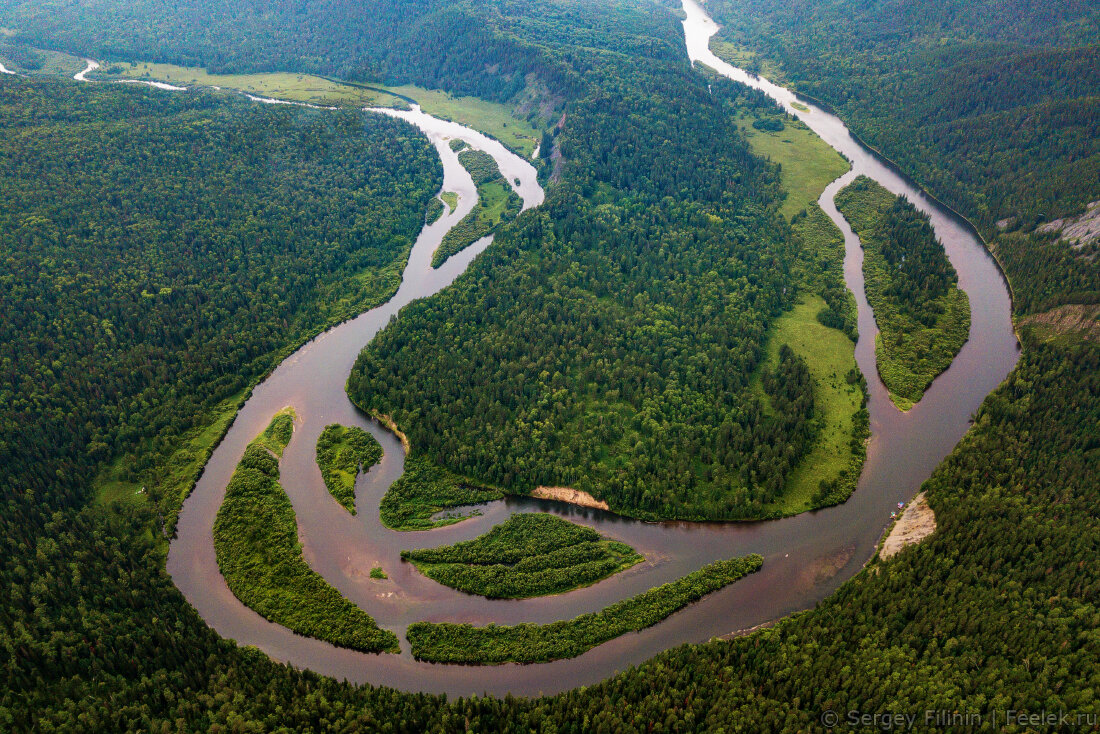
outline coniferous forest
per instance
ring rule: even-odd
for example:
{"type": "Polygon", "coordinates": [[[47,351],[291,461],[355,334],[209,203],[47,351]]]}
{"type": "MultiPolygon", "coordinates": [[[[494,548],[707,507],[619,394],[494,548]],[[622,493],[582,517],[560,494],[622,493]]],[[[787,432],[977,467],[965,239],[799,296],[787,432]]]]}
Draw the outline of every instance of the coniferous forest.
{"type": "MultiPolygon", "coordinates": [[[[167,534],[202,457],[179,454],[298,343],[389,296],[442,177],[435,150],[410,126],[381,116],[258,105],[210,91],[177,96],[135,85],[90,85],[0,75],[0,383],[0,729],[14,731],[813,731],[827,712],[967,711],[986,717],[1010,710],[1097,712],[1100,675],[1097,489],[1100,485],[1100,354],[1094,311],[1100,280],[1094,244],[1078,245],[1039,227],[1098,201],[1097,10],[1087,3],[869,3],[862,0],[710,2],[726,43],[837,110],[854,131],[979,228],[1009,279],[1022,350],[1017,367],[977,412],[969,432],[924,485],[938,528],[924,543],[869,565],[816,607],[744,636],[675,648],[598,684],[547,697],[454,699],[351,684],[287,666],[215,634],[174,587],[163,566],[167,534]],[[144,494],[107,503],[93,489],[106,471],[144,494]]],[[[359,405],[392,414],[416,450],[408,466],[468,501],[553,483],[585,488],[621,512],[646,517],[741,518],[759,515],[813,443],[814,394],[803,359],[788,349],[761,375],[769,326],[798,301],[801,235],[782,217],[779,167],[751,152],[733,117],[774,107],[756,93],[689,68],[675,2],[479,2],[262,3],[243,0],[75,3],[0,1],[0,24],[21,44],[107,59],[165,61],[228,71],[292,70],[363,81],[409,82],[506,103],[546,125],[545,204],[499,227],[495,242],[449,290],[411,306],[363,352],[348,388],[359,405]]],[[[423,527],[438,508],[412,485],[394,497],[390,524],[423,527]]],[[[848,331],[847,302],[831,283],[832,323],[848,331]]],[[[272,463],[254,455],[268,482],[272,463]]]]}

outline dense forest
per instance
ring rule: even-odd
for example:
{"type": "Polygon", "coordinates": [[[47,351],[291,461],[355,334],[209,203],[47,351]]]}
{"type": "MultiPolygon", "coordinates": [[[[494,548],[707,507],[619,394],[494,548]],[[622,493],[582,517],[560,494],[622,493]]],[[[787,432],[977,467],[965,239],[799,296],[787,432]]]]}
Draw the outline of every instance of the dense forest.
{"type": "Polygon", "coordinates": [[[1100,301],[1100,267],[1089,253],[1036,230],[1043,222],[1083,212],[1087,203],[1100,199],[1100,33],[1100,12],[1093,2],[1047,0],[1004,3],[993,0],[920,0],[909,3],[839,0],[710,0],[706,7],[723,27],[719,37],[743,53],[756,54],[757,69],[767,64],[780,81],[835,108],[856,135],[878,149],[939,198],[973,221],[989,242],[1012,282],[1015,309],[1022,313],[1042,311],[1063,303],[1100,301]]]}
{"type": "Polygon", "coordinates": [[[445,547],[402,551],[401,559],[413,562],[419,571],[434,580],[456,589],[493,598],[523,598],[560,593],[595,583],[644,559],[627,545],[604,538],[596,531],[548,514],[532,513],[515,515],[478,538],[445,547]]]}
{"type": "Polygon", "coordinates": [[[0,485],[7,491],[41,492],[50,484],[79,487],[102,461],[119,457],[121,478],[142,485],[169,523],[202,463],[182,442],[203,429],[222,402],[231,401],[277,362],[277,355],[330,324],[378,303],[396,290],[405,258],[442,173],[433,149],[404,123],[356,112],[332,113],[258,106],[210,94],[169,95],[153,90],[28,81],[6,76],[0,83],[0,169],[4,202],[0,215],[0,257],[3,261],[0,336],[0,485]]]}
{"type": "MultiPolygon", "coordinates": [[[[51,332],[37,346],[2,354],[0,458],[0,582],[9,594],[0,608],[0,728],[8,730],[163,730],[570,731],[813,731],[825,710],[877,713],[937,709],[992,714],[1007,709],[1096,712],[1100,669],[1096,497],[1100,479],[1100,345],[1073,331],[1045,336],[1024,327],[1022,360],[1004,385],[985,401],[972,430],[925,486],[940,527],[924,544],[870,567],[814,609],[742,638],[676,648],[607,681],[550,698],[449,699],[344,683],[275,663],[262,653],[218,638],[180,596],[165,573],[157,513],[148,504],[90,505],[89,479],[109,452],[83,453],[100,420],[78,404],[111,411],[119,391],[105,358],[65,373],[52,364],[96,339],[71,326],[51,332]],[[62,402],[36,413],[27,394],[62,402]],[[50,355],[16,371],[26,354],[50,355]]],[[[1095,65],[1078,63],[1097,40],[1083,3],[877,3],[833,0],[812,3],[818,16],[831,18],[828,34],[803,16],[779,48],[837,86],[857,83],[870,91],[845,99],[820,91],[858,131],[992,234],[995,222],[1014,217],[993,241],[1022,313],[1095,298],[1096,263],[1035,226],[1100,198],[1095,186],[1097,127],[1095,65]],[[923,44],[913,27],[962,28],[966,42],[923,44]],[[1067,50],[1020,50],[1021,35],[1066,38],[1067,50]],[[983,82],[967,95],[955,90],[1002,73],[1011,91],[1000,101],[983,82]],[[1050,95],[1029,84],[1039,67],[1047,67],[1050,95]],[[883,111],[882,136],[857,117],[883,111]],[[924,126],[910,109],[946,117],[924,126]],[[874,55],[852,53],[859,38],[873,45],[874,55]],[[962,104],[988,113],[955,117],[962,104]],[[1060,22],[1074,11],[1086,20],[1060,22]]],[[[474,17],[466,31],[493,37],[484,44],[421,44],[433,57],[409,55],[408,65],[425,83],[504,97],[509,89],[493,77],[494,55],[522,44],[526,27],[547,39],[548,51],[525,49],[512,59],[537,59],[565,96],[583,77],[592,108],[606,67],[658,96],[648,77],[662,60],[687,68],[674,21],[660,4],[524,3],[525,12],[481,22],[509,7],[502,1],[455,7],[450,17],[474,17]],[[653,63],[625,69],[619,53],[644,51],[653,63]]],[[[33,14],[43,46],[150,58],[158,53],[209,65],[220,54],[255,60],[266,47],[284,68],[305,68],[363,30],[340,15],[340,2],[262,4],[267,15],[250,26],[216,14],[231,3],[20,3],[4,0],[2,25],[30,29],[12,13],[33,14]]],[[[310,113],[217,104],[208,98],[169,99],[142,89],[52,87],[3,78],[4,165],[80,151],[86,167],[121,116],[147,125],[115,126],[132,142],[179,124],[181,111],[214,121],[166,136],[196,154],[206,150],[202,129],[248,129],[253,119],[309,132],[310,113]],[[39,133],[20,135],[21,118],[39,133]]],[[[547,207],[556,217],[607,215],[605,236],[646,215],[687,212],[699,187],[690,164],[666,169],[636,165],[643,177],[663,181],[664,210],[643,209],[645,198],[608,190],[607,172],[661,152],[656,142],[679,135],[653,98],[631,105],[632,122],[653,121],[635,138],[572,134],[573,110],[557,137],[578,162],[596,148],[597,176],[562,180],[563,195],[591,197],[591,208],[547,207]]],[[[212,265],[203,279],[254,306],[245,316],[227,319],[236,337],[209,352],[224,355],[236,381],[259,354],[271,355],[297,338],[278,319],[290,320],[301,289],[256,290],[212,265]]],[[[37,310],[77,278],[47,269],[61,262],[22,243],[3,252],[4,314],[37,310]],[[37,291],[21,284],[41,270],[46,283],[37,291]]],[[[171,414],[219,389],[210,358],[189,364],[175,353],[119,370],[131,380],[161,365],[176,365],[136,407],[171,414]]],[[[409,135],[407,151],[375,169],[380,176],[405,176],[420,205],[381,204],[387,216],[410,211],[409,230],[387,218],[367,230],[411,236],[439,179],[427,143],[409,135]]],[[[120,267],[122,288],[100,296],[120,350],[170,330],[144,312],[137,323],[114,319],[166,284],[159,275],[134,290],[120,267]]],[[[220,147],[192,171],[185,155],[171,159],[195,182],[224,165],[246,165],[245,150],[272,151],[258,144],[220,147]]],[[[2,217],[11,215],[25,182],[50,182],[49,172],[33,167],[24,178],[4,175],[2,217]]],[[[233,261],[213,241],[173,261],[186,268],[233,261]]],[[[134,144],[128,175],[168,176],[134,144]]],[[[308,267],[306,295],[341,281],[331,270],[308,267]]],[[[273,183],[277,169],[248,169],[240,195],[273,183]]],[[[768,180],[749,171],[719,185],[759,190],[768,180]]],[[[400,141],[404,127],[366,120],[382,141],[400,141]]],[[[221,333],[180,315],[201,346],[221,333]]],[[[294,271],[272,248],[257,255],[284,276],[294,271]]],[[[75,220],[134,224],[113,210],[102,220],[78,208],[75,220]]],[[[123,262],[126,249],[115,246],[81,254],[123,262]]],[[[353,71],[381,53],[334,57],[353,71]]],[[[537,211],[510,226],[539,226],[559,234],[537,211]]],[[[578,240],[561,258],[583,260],[592,240],[578,240]]],[[[769,17],[761,1],[735,4],[757,19],[769,17]]],[[[277,149],[306,172],[330,159],[303,160],[277,149]]],[[[811,3],[767,1],[770,10],[805,9],[811,3]]],[[[176,184],[166,206],[196,193],[176,184]]],[[[725,226],[757,234],[744,215],[725,226]]],[[[83,170],[74,162],[50,169],[71,177],[83,170]]],[[[35,337],[30,325],[0,343],[35,337]]],[[[98,175],[95,189],[110,192],[113,178],[98,175]]],[[[324,206],[297,206],[306,219],[324,206]]],[[[610,83],[604,105],[620,104],[610,83]]],[[[210,285],[208,304],[226,296],[210,285]]],[[[0,238],[19,230],[4,220],[0,238]]],[[[767,37],[760,26],[741,40],[767,37]]],[[[405,4],[414,23],[425,16],[405,4]]],[[[77,253],[82,237],[65,238],[77,253]]],[[[399,190],[392,180],[376,194],[399,190]]],[[[699,303],[720,303],[710,292],[699,303]]]]}
{"type": "Polygon", "coordinates": [[[836,205],[859,238],[864,252],[863,267],[867,299],[873,310],[879,333],[876,338],[877,369],[895,404],[905,410],[921,400],[925,390],[935,377],[948,368],[968,338],[970,325],[970,305],[967,294],[957,287],[957,276],[928,220],[905,197],[897,197],[869,178],[861,176],[836,195],[836,205]]]}
{"type": "Polygon", "coordinates": [[[363,408],[392,415],[418,452],[448,469],[512,491],[528,491],[539,485],[574,486],[609,502],[614,510],[649,517],[732,518],[762,514],[762,506],[780,495],[787,475],[810,443],[804,432],[812,405],[808,380],[783,388],[801,390],[797,397],[777,396],[782,409],[767,415],[748,385],[761,356],[769,320],[792,303],[791,268],[796,252],[776,211],[779,187],[775,170],[750,154],[731,117],[735,105],[765,105],[754,93],[716,82],[710,94],[704,81],[681,71],[612,61],[588,74],[600,83],[575,104],[558,139],[566,161],[563,179],[542,207],[517,219],[461,281],[435,298],[412,305],[365,350],[349,381],[349,393],[363,408]]]}

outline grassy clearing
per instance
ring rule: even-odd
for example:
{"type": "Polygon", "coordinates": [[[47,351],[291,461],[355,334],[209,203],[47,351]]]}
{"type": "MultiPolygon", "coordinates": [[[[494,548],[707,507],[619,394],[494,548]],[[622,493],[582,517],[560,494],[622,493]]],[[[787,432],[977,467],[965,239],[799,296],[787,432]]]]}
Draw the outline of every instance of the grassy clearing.
{"type": "Polygon", "coordinates": [[[404,107],[404,103],[395,95],[358,86],[344,84],[313,75],[282,72],[249,74],[211,74],[203,68],[144,62],[107,64],[92,76],[97,79],[136,79],[167,82],[179,86],[198,86],[215,87],[244,92],[257,96],[328,106],[364,106],[404,107]]]}
{"type": "Polygon", "coordinates": [[[411,85],[396,86],[351,84],[311,75],[281,72],[249,74],[212,74],[201,68],[144,62],[126,64],[111,63],[98,73],[99,78],[130,78],[168,82],[180,86],[213,86],[245,92],[258,96],[322,105],[343,106],[375,106],[404,108],[406,104],[400,97],[411,97],[429,114],[461,123],[496,138],[509,148],[530,159],[542,134],[527,121],[514,116],[509,106],[473,97],[455,97],[441,90],[433,90],[411,85]]]}
{"type": "MultiPolygon", "coordinates": [[[[472,97],[455,97],[446,92],[411,85],[393,86],[344,82],[314,75],[283,72],[244,74],[213,74],[202,68],[150,62],[114,63],[106,64],[92,75],[93,80],[134,79],[165,82],[180,86],[217,87],[275,99],[328,106],[383,107],[407,108],[407,102],[402,97],[412,98],[429,114],[463,124],[497,139],[507,147],[529,159],[541,138],[541,132],[526,120],[514,115],[510,106],[472,97]]],[[[48,58],[36,73],[49,76],[71,76],[86,67],[83,59],[63,53],[32,49],[48,58]]],[[[24,70],[17,63],[5,64],[17,71],[24,70]]]]}
{"type": "Polygon", "coordinates": [[[443,202],[448,206],[450,211],[453,212],[458,206],[459,197],[457,193],[446,191],[439,195],[443,202]]]}
{"type": "Polygon", "coordinates": [[[434,116],[455,121],[496,138],[507,147],[529,159],[541,138],[541,132],[525,120],[514,116],[509,106],[491,102],[475,97],[455,97],[441,90],[431,90],[411,85],[383,87],[392,92],[414,98],[424,111],[434,116]]]}
{"type": "Polygon", "coordinates": [[[766,369],[775,369],[780,345],[787,344],[807,362],[813,380],[816,435],[814,446],[791,473],[781,500],[769,506],[780,514],[794,514],[845,499],[854,488],[865,455],[863,445],[867,429],[864,395],[854,355],[854,344],[842,331],[822,325],[817,316],[827,305],[818,295],[806,295],[795,307],[774,322],[767,347],[766,369]]]}
{"type": "Polygon", "coordinates": [[[398,643],[395,634],[378,628],[371,617],[342,596],[306,564],[298,538],[295,515],[288,497],[279,483],[278,457],[289,441],[293,428],[294,411],[285,410],[274,418],[266,430],[248,447],[227,488],[225,498],[216,518],[213,535],[219,568],[232,592],[245,604],[269,620],[300,634],[328,641],[336,645],[368,652],[398,652],[398,643]]]}
{"type": "Polygon", "coordinates": [[[547,514],[523,514],[514,516],[476,539],[445,547],[401,552],[402,558],[412,562],[421,573],[443,584],[465,592],[493,598],[524,598],[561,593],[595,583],[643,560],[632,548],[622,543],[605,539],[596,531],[547,514]]]}
{"type": "Polygon", "coordinates": [[[760,75],[776,83],[781,83],[786,79],[782,69],[777,63],[760,55],[744,46],[728,40],[716,38],[710,42],[710,50],[723,61],[754,74],[760,75]]]}
{"type": "Polygon", "coordinates": [[[968,338],[970,322],[969,300],[966,294],[957,288],[957,277],[925,216],[900,197],[895,196],[870,179],[861,176],[837,195],[836,204],[859,237],[864,250],[864,271],[867,296],[880,331],[876,339],[876,359],[879,373],[898,409],[907,410],[922,399],[924,391],[936,376],[947,369],[968,338]]]}
{"type": "Polygon", "coordinates": [[[83,58],[61,52],[34,48],[20,44],[2,44],[0,48],[0,59],[6,67],[13,71],[36,76],[60,76],[70,78],[88,66],[83,58]]]}
{"type": "MultiPolygon", "coordinates": [[[[164,503],[165,525],[170,530],[174,527],[179,508],[192,489],[199,475],[217,444],[225,433],[249,391],[243,390],[218,405],[205,424],[193,429],[167,461],[157,480],[160,495],[167,499],[164,503]]],[[[142,488],[141,482],[132,482],[122,478],[127,463],[125,457],[119,457],[102,472],[92,483],[97,503],[106,504],[120,500],[131,502],[145,502],[148,498],[148,493],[139,493],[142,488]]]]}
{"type": "Polygon", "coordinates": [[[758,554],[745,557],[719,561],[684,577],[613,605],[599,612],[545,625],[526,624],[503,626],[474,627],[468,624],[415,623],[409,627],[407,636],[412,646],[412,654],[419,660],[465,664],[534,663],[574,657],[610,639],[654,625],[689,604],[759,569],[764,561],[758,554]]]}
{"type": "Polygon", "coordinates": [[[470,515],[458,515],[433,519],[434,514],[456,507],[486,502],[502,498],[504,494],[497,490],[475,485],[423,458],[409,455],[406,459],[404,473],[393,484],[382,499],[380,506],[380,517],[383,524],[392,529],[401,531],[424,530],[457,523],[470,515]]]}
{"type": "Polygon", "coordinates": [[[356,514],[355,499],[355,482],[360,471],[366,471],[380,461],[383,455],[382,447],[370,434],[358,427],[347,427],[337,424],[330,424],[324,429],[317,442],[316,451],[317,462],[328,490],[336,500],[352,514],[356,514]]]}
{"type": "Polygon", "coordinates": [[[752,123],[763,118],[743,115],[737,122],[755,153],[771,160],[781,166],[781,183],[787,195],[779,211],[789,220],[816,201],[829,183],[848,171],[851,167],[845,159],[801,122],[790,118],[783,118],[784,130],[774,132],[755,128],[752,123]]]}

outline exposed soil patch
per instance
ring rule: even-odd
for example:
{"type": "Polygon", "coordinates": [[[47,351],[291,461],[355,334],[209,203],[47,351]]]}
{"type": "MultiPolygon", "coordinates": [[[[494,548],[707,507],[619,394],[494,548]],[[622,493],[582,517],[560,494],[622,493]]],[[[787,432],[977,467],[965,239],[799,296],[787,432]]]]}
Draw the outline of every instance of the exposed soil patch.
{"type": "Polygon", "coordinates": [[[886,559],[891,557],[907,546],[919,543],[936,529],[936,522],[934,513],[927,503],[924,492],[918,494],[905,510],[883,543],[880,552],[880,557],[886,559]]]}
{"type": "Polygon", "coordinates": [[[585,507],[609,510],[607,502],[597,499],[587,492],[566,487],[553,487],[539,486],[530,495],[537,498],[557,500],[585,507]]]}

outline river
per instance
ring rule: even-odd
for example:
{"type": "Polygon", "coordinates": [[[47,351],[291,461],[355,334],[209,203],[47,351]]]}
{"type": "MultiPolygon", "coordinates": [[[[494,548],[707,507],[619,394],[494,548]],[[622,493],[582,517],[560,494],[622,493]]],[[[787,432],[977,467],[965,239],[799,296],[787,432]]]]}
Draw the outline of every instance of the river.
{"type": "Polygon", "coordinates": [[[426,532],[397,533],[380,526],[377,504],[403,469],[404,452],[394,436],[354,408],[343,389],[359,350],[407,304],[446,288],[492,240],[487,237],[432,270],[431,257],[446,231],[474,207],[477,190],[446,141],[457,137],[492,155],[529,209],[544,198],[531,165],[484,135],[419,111],[376,110],[414,123],[430,138],[444,163],[444,190],[460,193],[459,207],[423,229],[414,245],[397,294],[385,304],[322,334],[287,359],[253,392],[208,463],[192,495],[185,502],[167,566],[176,585],[207,623],[223,636],[259,648],[275,659],[340,679],[450,695],[551,693],[598,681],[680,643],[702,641],[763,623],[816,604],[857,572],[870,557],[896,503],[908,500],[967,430],[970,416],[1013,367],[1018,356],[1006,283],[973,231],[854,139],[840,120],[811,104],[806,112],[793,108],[794,94],[724,63],[708,52],[708,40],[718,27],[693,0],[684,0],[686,45],[691,58],[771,95],[853,162],[853,170],[829,186],[819,202],[846,235],[846,280],[858,299],[860,336],[855,355],[870,387],[871,436],[866,464],[855,493],[846,504],[781,520],[752,523],[644,523],[604,512],[526,498],[513,498],[485,505],[482,515],[449,527],[426,532]],[[299,636],[262,618],[235,599],[217,569],[211,530],[229,478],[248,443],[281,407],[293,405],[299,417],[282,461],[282,482],[293,504],[306,559],[316,571],[401,638],[402,654],[365,655],[299,636]],[[859,243],[831,201],[836,192],[857,175],[865,173],[927,213],[972,303],[971,336],[950,368],[937,378],[918,405],[903,415],[892,405],[874,367],[874,318],[864,296],[859,243]],[[422,577],[399,559],[399,549],[437,546],[475,537],[515,512],[548,511],[595,528],[634,546],[648,560],[597,585],[554,597],[522,600],[489,600],[457,592],[422,577]],[[720,559],[755,552],[766,557],[763,569],[641,632],[613,640],[573,659],[544,664],[471,667],[427,664],[413,661],[403,634],[409,623],[420,620],[483,623],[547,622],[597,610],[720,559]],[[314,459],[314,446],[323,426],[333,422],[361,426],[382,442],[384,459],[357,482],[357,516],[348,515],[328,494],[314,459]],[[379,564],[389,575],[387,582],[369,579],[369,570],[379,564]]]}

